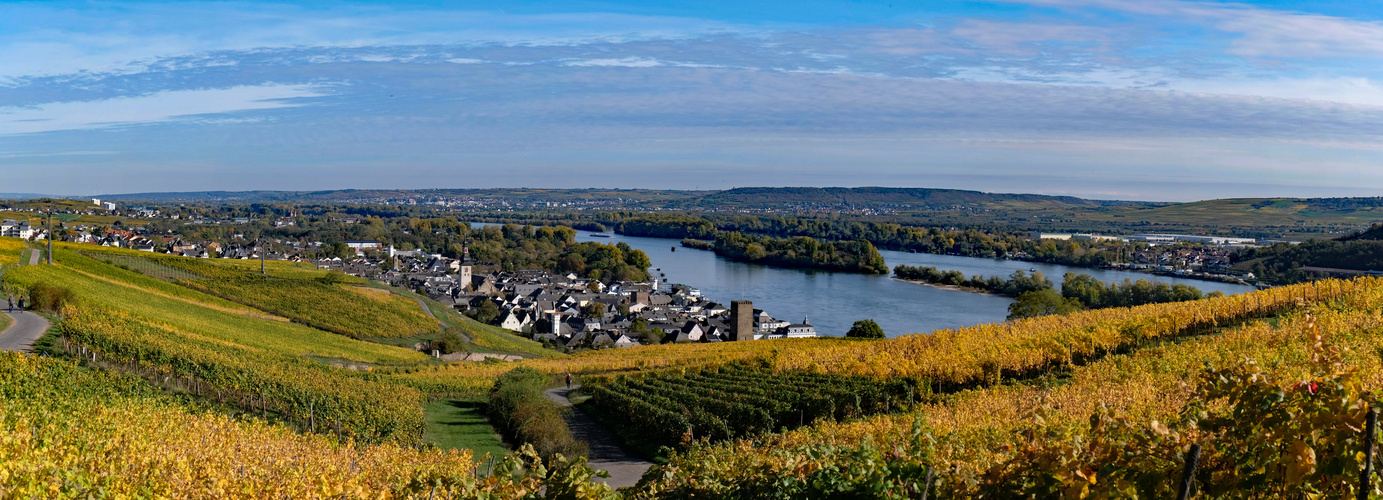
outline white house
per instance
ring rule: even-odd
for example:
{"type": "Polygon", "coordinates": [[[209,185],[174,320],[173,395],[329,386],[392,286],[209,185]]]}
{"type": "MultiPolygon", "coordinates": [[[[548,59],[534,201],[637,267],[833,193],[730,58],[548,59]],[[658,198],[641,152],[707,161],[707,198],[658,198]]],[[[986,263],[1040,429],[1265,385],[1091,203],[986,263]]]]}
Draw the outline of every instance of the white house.
{"type": "Polygon", "coordinates": [[[0,223],[0,236],[28,239],[33,236],[33,229],[27,220],[18,222],[11,219],[7,219],[0,223]]]}
{"type": "Polygon", "coordinates": [[[808,319],[804,317],[803,322],[798,324],[789,324],[784,330],[787,338],[811,338],[817,336],[814,326],[810,325],[808,319]]]}
{"type": "Polygon", "coordinates": [[[514,312],[510,311],[501,322],[500,327],[514,331],[521,331],[526,326],[531,323],[527,314],[514,312]]]}

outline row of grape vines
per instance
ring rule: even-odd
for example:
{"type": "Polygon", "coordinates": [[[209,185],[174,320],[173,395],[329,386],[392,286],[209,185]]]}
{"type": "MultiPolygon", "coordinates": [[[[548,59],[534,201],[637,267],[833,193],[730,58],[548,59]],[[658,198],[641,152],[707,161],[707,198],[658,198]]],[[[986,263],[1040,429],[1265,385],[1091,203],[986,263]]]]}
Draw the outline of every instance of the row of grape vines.
{"type": "Polygon", "coordinates": [[[719,441],[808,425],[822,419],[835,420],[908,408],[924,397],[927,384],[910,379],[898,378],[882,382],[866,378],[789,371],[774,373],[765,368],[741,364],[732,364],[693,372],[670,371],[588,377],[583,379],[584,390],[591,394],[593,409],[601,414],[618,417],[629,424],[627,432],[642,436],[661,446],[678,447],[692,440],[719,441]]]}
{"type": "Polygon", "coordinates": [[[388,440],[411,443],[419,441],[424,425],[421,394],[416,390],[371,380],[306,359],[283,356],[209,342],[197,342],[169,325],[160,325],[123,312],[93,307],[69,308],[59,326],[63,347],[89,361],[179,383],[188,391],[253,412],[296,424],[303,430],[334,433],[343,437],[371,443],[388,440]]]}
{"type": "Polygon", "coordinates": [[[115,266],[130,270],[165,281],[194,280],[202,280],[206,277],[188,270],[170,266],[157,260],[138,255],[131,255],[120,253],[83,251],[85,252],[76,252],[81,255],[102,261],[115,266]]]}
{"type": "MultiPolygon", "coordinates": [[[[918,405],[914,411],[820,424],[789,432],[688,449],[651,474],[645,489],[689,497],[832,496],[824,491],[884,492],[916,498],[928,484],[933,498],[1176,498],[1173,488],[1183,473],[1190,444],[1204,448],[1195,478],[1200,498],[1355,498],[1361,477],[1367,412],[1379,408],[1376,396],[1383,386],[1383,280],[1363,279],[1289,287],[1236,298],[1237,303],[1257,305],[1260,298],[1294,303],[1274,316],[1223,326],[1215,333],[1096,359],[1046,380],[974,388],[918,405]]],[[[1377,478],[1366,489],[1376,498],[1377,478]]]]}

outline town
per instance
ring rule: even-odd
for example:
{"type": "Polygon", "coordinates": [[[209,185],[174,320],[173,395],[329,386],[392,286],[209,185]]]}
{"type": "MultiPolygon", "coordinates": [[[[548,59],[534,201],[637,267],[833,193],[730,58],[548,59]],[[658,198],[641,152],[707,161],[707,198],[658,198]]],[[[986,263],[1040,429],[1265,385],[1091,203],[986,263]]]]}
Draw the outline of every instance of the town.
{"type": "Polygon", "coordinates": [[[624,281],[605,284],[598,280],[578,278],[575,274],[559,275],[540,270],[476,273],[477,266],[466,251],[460,260],[416,250],[402,252],[373,241],[352,241],[346,243],[360,251],[361,258],[347,260],[336,257],[315,262],[320,268],[340,271],[416,291],[485,323],[493,324],[561,350],[610,348],[667,343],[711,342],[817,337],[806,317],[798,324],[776,319],[764,311],[752,308],[752,301],[734,301],[729,308],[704,296],[695,288],[681,284],[665,284],[654,278],[647,282],[624,281]]]}
{"type": "MultiPolygon", "coordinates": [[[[255,259],[311,263],[321,270],[335,271],[415,291],[483,323],[492,324],[561,351],[660,344],[817,337],[816,330],[805,317],[800,324],[781,320],[760,309],[753,309],[751,301],[736,301],[728,306],[703,296],[694,286],[665,283],[654,277],[645,282],[619,281],[609,282],[534,269],[505,272],[471,258],[468,248],[457,259],[419,249],[402,250],[375,240],[347,240],[339,252],[322,242],[298,242],[271,238],[247,239],[241,234],[232,234],[228,243],[186,241],[153,233],[141,226],[100,228],[93,225],[67,225],[59,222],[53,232],[54,240],[200,258],[255,259]]],[[[11,219],[0,222],[0,235],[42,241],[50,236],[47,228],[11,219]]],[[[160,217],[157,210],[138,208],[128,212],[146,217],[160,217]]],[[[291,223],[291,217],[274,221],[278,228],[291,223]]],[[[94,199],[98,211],[114,209],[94,199]]]]}

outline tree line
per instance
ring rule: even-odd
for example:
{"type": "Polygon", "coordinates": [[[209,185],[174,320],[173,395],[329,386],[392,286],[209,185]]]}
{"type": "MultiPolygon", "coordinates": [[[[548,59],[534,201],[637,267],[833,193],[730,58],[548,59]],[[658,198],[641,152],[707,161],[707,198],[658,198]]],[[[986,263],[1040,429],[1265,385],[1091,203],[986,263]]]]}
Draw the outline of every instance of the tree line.
{"type": "Polygon", "coordinates": [[[1039,272],[1027,273],[1016,271],[1008,278],[974,276],[969,278],[956,270],[944,271],[931,266],[924,267],[900,265],[894,268],[894,274],[897,278],[981,290],[1017,299],[1009,307],[1009,320],[1053,314],[1063,314],[1083,310],[1196,300],[1206,297],[1222,296],[1223,292],[1215,291],[1203,295],[1199,289],[1187,285],[1126,279],[1121,282],[1105,283],[1088,274],[1069,272],[1064,275],[1060,293],[1056,292],[1054,283],[1039,272]]]}
{"type": "Polygon", "coordinates": [[[869,241],[823,241],[808,237],[779,238],[735,232],[718,232],[715,237],[714,251],[717,255],[732,260],[784,267],[815,269],[872,274],[886,274],[888,270],[883,258],[869,241]]]}
{"type": "Polygon", "coordinates": [[[1040,272],[1034,272],[1030,275],[1020,270],[1016,271],[1007,279],[996,276],[986,278],[978,275],[967,278],[959,271],[953,270],[945,271],[929,266],[917,266],[899,265],[894,267],[894,275],[900,279],[925,282],[930,284],[947,285],[984,291],[1015,298],[1026,292],[1054,288],[1054,283],[1040,272]]]}

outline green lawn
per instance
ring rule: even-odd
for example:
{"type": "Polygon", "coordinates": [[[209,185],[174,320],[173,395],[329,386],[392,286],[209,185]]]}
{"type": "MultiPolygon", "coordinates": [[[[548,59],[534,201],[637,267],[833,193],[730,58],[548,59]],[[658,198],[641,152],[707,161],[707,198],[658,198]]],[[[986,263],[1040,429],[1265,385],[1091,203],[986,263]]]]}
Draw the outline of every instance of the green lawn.
{"type": "Polygon", "coordinates": [[[468,449],[473,451],[475,460],[479,461],[488,453],[495,457],[501,457],[508,452],[503,443],[485,417],[485,397],[462,399],[446,399],[428,403],[425,407],[426,430],[424,436],[425,441],[433,443],[444,449],[468,449]]]}

